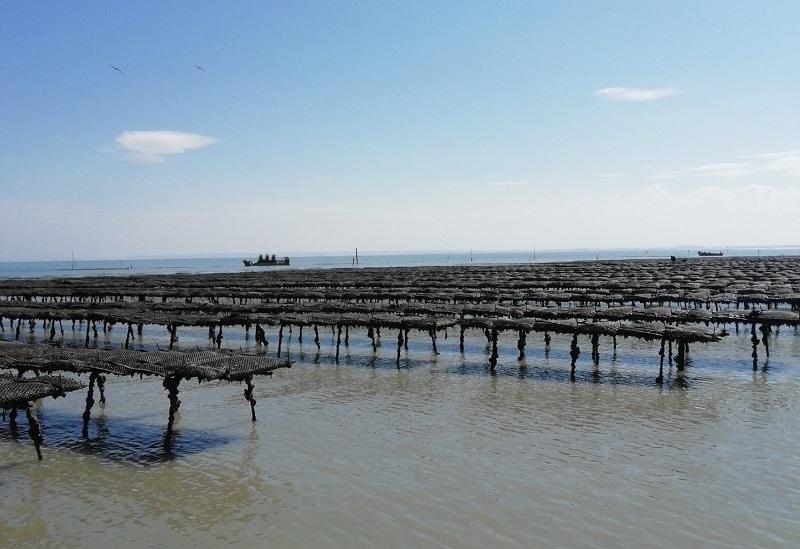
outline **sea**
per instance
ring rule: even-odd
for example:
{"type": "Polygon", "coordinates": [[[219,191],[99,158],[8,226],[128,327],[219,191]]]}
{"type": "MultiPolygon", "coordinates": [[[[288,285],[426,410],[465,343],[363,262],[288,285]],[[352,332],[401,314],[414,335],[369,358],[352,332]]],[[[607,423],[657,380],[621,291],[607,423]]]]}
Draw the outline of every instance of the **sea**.
{"type": "MultiPolygon", "coordinates": [[[[185,273],[253,272],[286,269],[315,269],[361,267],[384,267],[495,264],[636,259],[667,259],[673,256],[684,258],[697,257],[698,248],[656,248],[652,249],[586,249],[570,250],[478,251],[462,250],[449,252],[389,253],[360,253],[356,264],[355,253],[314,255],[310,254],[290,254],[290,266],[245,267],[242,259],[255,259],[256,255],[216,257],[133,258],[120,258],[96,260],[70,259],[51,261],[0,261],[0,278],[19,277],[117,276],[126,275],[185,273]]],[[[800,246],[792,247],[703,249],[714,252],[721,252],[728,257],[800,255],[800,246]]]]}
{"type": "MultiPolygon", "coordinates": [[[[800,533],[800,333],[786,326],[770,336],[771,357],[761,356],[753,370],[749,334],[732,326],[723,342],[692,346],[685,375],[666,364],[664,384],[658,384],[658,343],[620,339],[617,348],[601,338],[599,366],[594,366],[585,347],[578,361],[576,380],[569,379],[569,339],[555,335],[549,347],[530,336],[525,360],[518,361],[515,337],[501,336],[497,370],[488,369],[490,349],[481,333],[467,332],[465,353],[459,351],[457,333],[438,336],[438,354],[434,354],[427,334],[412,332],[398,370],[395,363],[395,334],[384,333],[375,352],[365,332],[353,331],[336,364],[334,335],[323,329],[319,349],[308,335],[300,343],[296,327],[283,341],[294,367],[255,381],[257,422],[252,422],[240,383],[182,383],[173,449],[163,446],[169,401],[159,379],[108,377],[105,404],[94,406],[87,436],[80,434],[85,391],[36,403],[35,412],[43,427],[44,459],[38,463],[23,414],[16,429],[0,420],[0,547],[303,547],[390,548],[427,547],[469,548],[576,547],[799,547],[800,533]]],[[[360,266],[458,264],[502,262],[611,259],[612,251],[575,252],[487,254],[361,255],[360,266]]],[[[195,272],[242,271],[239,259],[123,260],[123,271],[90,271],[82,269],[117,269],[113,262],[75,262],[84,274],[195,272]]],[[[72,273],[71,262],[0,264],[1,276],[54,276],[72,273]]],[[[350,256],[292,257],[295,268],[352,266],[350,256]]],[[[134,347],[153,350],[168,337],[165,328],[148,325],[134,347]]],[[[205,330],[181,328],[178,347],[208,347],[205,330]]],[[[254,350],[254,341],[242,330],[225,331],[225,346],[254,350]]],[[[119,326],[91,343],[99,347],[119,346],[126,334],[119,326]]],[[[84,333],[66,325],[62,343],[82,345],[84,333]]],[[[640,257],[673,256],[677,250],[612,252],[640,257]]],[[[274,355],[278,334],[270,327],[268,352],[274,355]]],[[[38,327],[29,340],[41,341],[50,336],[38,327]]],[[[784,256],[792,250],[770,250],[784,256]]]]}

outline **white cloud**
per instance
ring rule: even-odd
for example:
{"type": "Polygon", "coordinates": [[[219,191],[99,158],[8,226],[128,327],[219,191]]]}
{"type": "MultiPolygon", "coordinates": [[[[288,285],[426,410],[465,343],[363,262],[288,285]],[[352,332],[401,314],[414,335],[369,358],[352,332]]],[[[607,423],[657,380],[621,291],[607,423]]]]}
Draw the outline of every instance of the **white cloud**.
{"type": "Polygon", "coordinates": [[[678,95],[683,92],[675,88],[651,88],[647,89],[643,88],[610,87],[598,90],[593,93],[595,96],[614,101],[630,101],[634,102],[651,101],[678,95]]]}
{"type": "Polygon", "coordinates": [[[787,151],[744,156],[743,160],[732,162],[718,162],[685,169],[669,171],[653,175],[652,179],[703,178],[717,178],[721,179],[740,178],[758,175],[771,175],[783,178],[800,178],[800,149],[787,151]]]}
{"type": "MultiPolygon", "coordinates": [[[[783,153],[771,153],[774,155],[768,158],[767,164],[763,167],[763,171],[768,172],[776,173],[785,177],[796,178],[800,178],[800,151],[788,151],[783,153]]],[[[763,155],[761,158],[765,158],[763,155]]]]}
{"type": "Polygon", "coordinates": [[[659,183],[654,183],[645,189],[643,193],[645,197],[649,198],[660,199],[670,196],[670,194],[663,184],[659,183]]]}
{"type": "Polygon", "coordinates": [[[760,158],[769,160],[776,159],[780,159],[790,157],[800,156],[800,149],[794,149],[794,150],[766,153],[762,153],[745,157],[746,158],[760,158]]]}
{"type": "Polygon", "coordinates": [[[129,159],[137,162],[148,163],[154,163],[163,162],[166,155],[175,155],[214,144],[219,140],[208,136],[178,131],[164,130],[150,130],[148,131],[124,131],[114,139],[118,148],[126,152],[129,159]]]}
{"type": "Polygon", "coordinates": [[[686,173],[690,175],[726,178],[739,177],[749,175],[753,167],[746,163],[738,162],[722,162],[720,163],[713,163],[699,166],[686,170],[686,173]]]}
{"type": "Polygon", "coordinates": [[[529,182],[524,180],[501,180],[499,181],[491,181],[486,183],[487,185],[496,186],[510,187],[517,186],[524,186],[529,184],[529,182]]]}

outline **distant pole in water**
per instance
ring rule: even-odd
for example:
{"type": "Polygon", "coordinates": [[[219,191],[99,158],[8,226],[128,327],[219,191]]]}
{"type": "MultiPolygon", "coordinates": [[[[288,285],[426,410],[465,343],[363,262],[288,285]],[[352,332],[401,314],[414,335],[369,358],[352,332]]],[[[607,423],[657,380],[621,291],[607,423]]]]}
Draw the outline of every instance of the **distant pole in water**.
{"type": "Polygon", "coordinates": [[[71,253],[72,262],[71,267],[73,271],[75,268],[74,250],[72,250],[71,253]]]}
{"type": "Polygon", "coordinates": [[[356,246],[355,251],[355,264],[358,265],[359,263],[358,250],[356,246]]]}
{"type": "Polygon", "coordinates": [[[472,262],[473,260],[473,251],[474,250],[470,249],[469,261],[472,262]]]}

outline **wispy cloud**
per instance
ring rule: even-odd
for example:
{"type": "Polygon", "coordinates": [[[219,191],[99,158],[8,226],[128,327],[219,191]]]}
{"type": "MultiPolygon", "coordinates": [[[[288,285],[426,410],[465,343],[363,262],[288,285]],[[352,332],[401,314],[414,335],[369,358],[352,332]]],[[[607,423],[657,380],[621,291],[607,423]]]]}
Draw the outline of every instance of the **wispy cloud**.
{"type": "Polygon", "coordinates": [[[498,181],[491,181],[486,183],[487,185],[494,186],[509,187],[520,186],[524,186],[529,184],[529,182],[524,180],[500,180],[498,181]]]}
{"type": "Polygon", "coordinates": [[[743,204],[747,204],[749,200],[758,200],[767,197],[784,196],[796,196],[798,191],[791,186],[782,190],[772,185],[751,184],[735,187],[723,187],[716,185],[704,186],[687,192],[683,191],[674,192],[660,183],[653,183],[642,191],[643,196],[651,198],[666,199],[685,202],[690,199],[694,203],[711,204],[721,199],[726,199],[732,201],[744,201],[743,204]]]}
{"type": "Polygon", "coordinates": [[[744,157],[747,158],[758,158],[770,160],[777,159],[783,159],[789,157],[796,157],[800,156],[800,149],[794,149],[794,150],[766,153],[762,153],[744,157]]]}
{"type": "Polygon", "coordinates": [[[652,101],[678,95],[683,92],[675,88],[638,88],[616,87],[610,87],[597,90],[592,95],[614,101],[626,101],[633,102],[652,101]]]}
{"type": "Polygon", "coordinates": [[[593,176],[597,178],[606,181],[616,180],[623,179],[630,176],[632,174],[625,172],[607,172],[603,173],[598,173],[593,176]]]}
{"type": "Polygon", "coordinates": [[[653,175],[653,179],[706,178],[717,178],[721,179],[740,178],[758,175],[771,175],[783,178],[800,178],[800,150],[790,150],[780,152],[756,154],[742,157],[736,161],[711,163],[686,169],[673,170],[653,175]]]}
{"type": "Polygon", "coordinates": [[[115,138],[115,142],[118,148],[126,153],[129,160],[144,163],[156,163],[163,162],[165,156],[181,154],[188,151],[205,147],[217,143],[218,139],[208,136],[178,131],[166,130],[152,130],[140,131],[124,131],[115,138]]]}

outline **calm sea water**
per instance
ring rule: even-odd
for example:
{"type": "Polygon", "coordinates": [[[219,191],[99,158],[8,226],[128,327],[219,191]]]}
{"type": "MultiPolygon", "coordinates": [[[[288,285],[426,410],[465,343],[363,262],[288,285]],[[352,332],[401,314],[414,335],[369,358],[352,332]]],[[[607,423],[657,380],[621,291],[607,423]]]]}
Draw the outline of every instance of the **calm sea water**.
{"type": "MultiPolygon", "coordinates": [[[[531,336],[526,361],[517,362],[514,337],[500,340],[500,360],[494,376],[487,369],[489,351],[482,336],[469,332],[465,354],[458,352],[458,337],[438,338],[439,355],[433,355],[426,334],[413,334],[398,371],[394,364],[396,334],[383,332],[383,343],[375,354],[365,333],[355,331],[336,366],[332,333],[323,330],[320,351],[307,336],[300,345],[295,328],[287,343],[295,367],[256,381],[258,422],[252,423],[239,383],[183,384],[174,452],[166,453],[162,444],[169,403],[158,379],[108,379],[106,405],[94,408],[88,439],[81,438],[82,392],[36,404],[45,436],[44,461],[37,463],[23,416],[16,431],[0,421],[0,547],[160,546],[211,547],[234,544],[246,547],[797,547],[800,541],[800,334],[786,327],[771,338],[772,358],[752,371],[748,334],[732,335],[720,343],[693,346],[685,377],[671,371],[662,387],[653,383],[658,371],[657,344],[622,339],[615,354],[609,341],[601,340],[601,366],[593,368],[585,340],[575,383],[569,381],[569,340],[555,336],[549,350],[531,336]]],[[[166,339],[165,328],[147,327],[137,347],[152,348],[166,339]]],[[[180,329],[180,347],[206,346],[203,330],[180,329]]],[[[253,343],[239,330],[226,332],[225,346],[248,348],[253,343]]],[[[98,338],[98,346],[121,343],[125,334],[120,327],[98,338]]],[[[83,343],[83,332],[66,330],[65,342],[83,343]]],[[[271,354],[278,336],[269,330],[271,354]]],[[[45,337],[38,326],[32,340],[45,337]]]]}
{"type": "MultiPolygon", "coordinates": [[[[101,276],[105,275],[233,272],[274,270],[278,269],[339,268],[353,266],[353,257],[349,255],[292,255],[290,267],[244,267],[241,258],[198,258],[128,259],[87,261],[83,260],[71,261],[0,262],[0,277],[16,277],[101,276]]],[[[463,251],[448,253],[360,254],[359,267],[484,264],[489,263],[519,263],[588,260],[667,258],[672,255],[683,257],[697,257],[697,249],[654,249],[650,250],[627,249],[623,250],[586,250],[494,252],[475,252],[463,251]]],[[[800,255],[800,247],[763,249],[747,248],[732,248],[723,250],[726,256],[758,256],[800,255]]]]}

